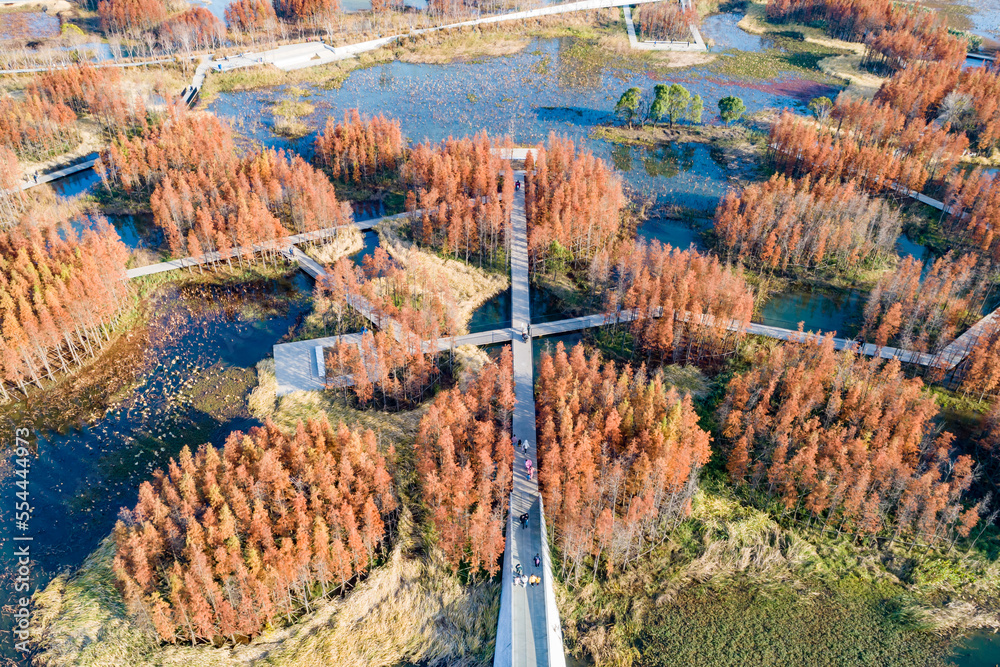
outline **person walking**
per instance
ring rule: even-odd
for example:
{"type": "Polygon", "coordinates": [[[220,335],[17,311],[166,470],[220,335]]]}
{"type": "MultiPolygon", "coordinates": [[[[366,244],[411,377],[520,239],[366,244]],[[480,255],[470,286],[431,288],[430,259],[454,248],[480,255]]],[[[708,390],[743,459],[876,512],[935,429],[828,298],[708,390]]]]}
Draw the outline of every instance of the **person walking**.
{"type": "Polygon", "coordinates": [[[531,585],[533,587],[541,583],[541,578],[534,574],[529,577],[529,582],[531,585]]]}
{"type": "Polygon", "coordinates": [[[535,567],[539,567],[540,565],[540,558],[538,554],[536,553],[533,559],[533,560],[535,567]]]}
{"type": "Polygon", "coordinates": [[[533,477],[533,470],[532,463],[530,459],[526,459],[525,464],[527,471],[527,479],[532,481],[533,477]]]}
{"type": "Polygon", "coordinates": [[[525,440],[521,445],[522,449],[522,453],[526,455],[528,453],[529,445],[528,441],[525,440]]]}

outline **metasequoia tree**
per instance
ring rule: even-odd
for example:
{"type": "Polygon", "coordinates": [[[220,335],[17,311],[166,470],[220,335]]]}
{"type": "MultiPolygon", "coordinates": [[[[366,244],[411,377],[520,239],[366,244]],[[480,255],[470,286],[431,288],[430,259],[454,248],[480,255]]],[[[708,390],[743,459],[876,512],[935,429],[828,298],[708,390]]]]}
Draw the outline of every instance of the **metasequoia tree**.
{"type": "Polygon", "coordinates": [[[690,395],[681,396],[672,388],[667,388],[659,374],[648,376],[644,366],[616,368],[613,362],[602,363],[601,355],[578,344],[568,355],[560,341],[554,355],[543,352],[536,389],[538,411],[539,481],[548,521],[561,554],[563,574],[578,577],[589,567],[595,575],[601,566],[609,573],[637,560],[687,515],[697,483],[698,471],[710,458],[710,435],[699,427],[690,395]]]}
{"type": "Polygon", "coordinates": [[[903,535],[929,544],[948,539],[952,531],[965,536],[978,520],[978,508],[964,509],[960,500],[973,481],[974,467],[971,457],[951,455],[952,433],[940,433],[933,421],[938,412],[934,397],[924,391],[921,379],[907,379],[896,360],[884,362],[847,351],[835,353],[832,336],[819,343],[784,344],[758,353],[750,370],[731,379],[718,415],[728,452],[727,466],[732,482],[761,490],[780,498],[787,512],[809,515],[809,522],[864,537],[883,535],[893,541],[903,535]]]}
{"type": "Polygon", "coordinates": [[[622,319],[631,320],[630,330],[634,338],[634,348],[650,361],[700,363],[716,361],[734,351],[750,321],[754,302],[753,292],[739,271],[723,265],[713,256],[700,254],[695,249],[679,250],[655,241],[651,244],[637,243],[632,251],[625,253],[612,274],[607,299],[607,317],[616,321],[622,319]]]}
{"type": "Polygon", "coordinates": [[[766,14],[768,21],[779,23],[787,21],[807,23],[822,21],[832,36],[849,41],[865,42],[866,53],[861,64],[879,71],[894,71],[918,60],[941,61],[960,65],[964,59],[967,48],[965,39],[949,33],[946,21],[936,12],[887,0],[774,0],[766,5],[766,14]]]}
{"type": "Polygon", "coordinates": [[[141,31],[150,30],[156,27],[167,18],[167,10],[165,0],[100,0],[97,5],[97,10],[100,17],[103,30],[108,33],[136,37],[141,31]]]}
{"type": "Polygon", "coordinates": [[[386,119],[382,114],[371,118],[361,116],[356,109],[345,111],[343,122],[335,124],[332,118],[328,118],[325,130],[317,136],[315,144],[316,159],[319,164],[328,168],[333,178],[356,184],[375,184],[395,175],[402,162],[404,146],[399,121],[386,119]]]}
{"type": "Polygon", "coordinates": [[[235,0],[226,7],[224,15],[226,23],[230,31],[234,31],[251,36],[258,32],[264,32],[273,31],[277,26],[277,17],[272,4],[269,0],[235,0]]]}
{"type": "MultiPolygon", "coordinates": [[[[964,395],[977,396],[980,401],[989,395],[995,396],[1000,393],[1000,322],[994,320],[986,322],[984,327],[971,335],[972,339],[967,349],[967,355],[958,368],[958,376],[960,380],[960,388],[964,395]]],[[[994,419],[993,424],[996,439],[993,448],[1000,444],[1000,429],[995,429],[999,422],[994,419]]],[[[994,417],[998,409],[994,408],[994,417]]]]}
{"type": "Polygon", "coordinates": [[[35,161],[43,160],[53,155],[64,152],[79,143],[79,135],[74,126],[77,116],[71,108],[61,103],[52,103],[29,90],[20,101],[7,94],[0,99],[0,145],[9,148],[20,158],[35,161]]]}
{"type": "Polygon", "coordinates": [[[117,133],[143,131],[147,126],[146,103],[140,96],[123,93],[121,69],[112,67],[96,68],[88,64],[77,64],[66,68],[56,69],[40,74],[29,86],[31,92],[52,104],[68,106],[78,114],[90,114],[111,137],[117,133]]]}
{"type": "Polygon", "coordinates": [[[797,181],[776,174],[768,182],[751,185],[738,194],[730,190],[715,212],[714,229],[728,260],[739,260],[758,267],[781,271],[833,267],[843,270],[857,269],[895,256],[895,243],[901,229],[901,215],[883,200],[875,199],[857,189],[853,182],[827,181],[822,177],[814,183],[809,176],[797,181]]]}
{"type": "Polygon", "coordinates": [[[192,50],[213,48],[223,44],[226,36],[226,30],[224,24],[206,8],[196,7],[171,17],[160,25],[157,32],[161,44],[170,49],[190,51],[192,50]]]}
{"type": "Polygon", "coordinates": [[[466,388],[455,388],[439,394],[421,420],[415,448],[423,501],[428,507],[439,545],[456,573],[463,562],[472,574],[483,568],[492,576],[499,570],[505,547],[503,532],[512,484],[514,453],[511,440],[510,421],[515,402],[510,347],[505,347],[498,363],[488,362],[466,388]]]}
{"type": "Polygon", "coordinates": [[[571,139],[551,133],[546,146],[539,145],[535,150],[536,155],[529,154],[525,167],[525,208],[528,226],[528,244],[532,270],[547,271],[547,263],[557,264],[589,262],[596,254],[609,249],[622,237],[622,210],[625,204],[621,178],[602,160],[585,150],[578,150],[571,139]]]}
{"type": "Polygon", "coordinates": [[[678,40],[683,41],[690,41],[692,37],[689,25],[700,23],[700,18],[693,5],[687,9],[682,9],[679,3],[673,2],[667,1],[642,5],[639,9],[638,20],[642,38],[647,40],[666,41],[678,40]]]}
{"type": "Polygon", "coordinates": [[[933,62],[917,62],[897,72],[881,86],[876,96],[876,101],[889,104],[911,118],[920,117],[948,124],[953,132],[965,132],[971,141],[971,147],[985,154],[1000,146],[1000,70],[986,67],[962,68],[961,63],[933,62]]]}
{"type": "Polygon", "coordinates": [[[149,194],[155,223],[162,228],[172,253],[179,256],[217,252],[225,254],[234,248],[242,248],[239,259],[256,257],[252,245],[272,241],[265,254],[276,258],[277,244],[290,233],[312,232],[351,224],[352,216],[349,204],[337,200],[331,181],[298,156],[271,149],[239,156],[231,128],[213,115],[189,112],[176,106],[164,122],[135,137],[120,136],[103,152],[96,168],[107,188],[130,194],[149,194]]]}
{"type": "Polygon", "coordinates": [[[12,149],[0,143],[0,230],[16,222],[20,213],[24,210],[27,200],[20,186],[23,180],[23,173],[17,156],[12,149]]]}
{"type": "Polygon", "coordinates": [[[958,255],[950,252],[937,260],[925,271],[924,263],[911,257],[903,258],[896,270],[883,276],[869,295],[865,310],[863,337],[881,347],[896,341],[899,348],[927,352],[939,352],[953,340],[957,330],[971,312],[978,312],[985,289],[982,272],[977,269],[977,257],[972,254],[958,255]]]}
{"type": "Polygon", "coordinates": [[[964,134],[950,134],[947,125],[941,127],[918,118],[908,121],[903,113],[887,105],[840,97],[833,108],[828,121],[821,123],[785,112],[772,127],[770,135],[770,153],[776,167],[794,176],[809,174],[818,179],[854,181],[858,187],[873,193],[880,193],[887,190],[911,190],[920,192],[929,180],[944,180],[960,159],[969,142],[964,134]]]}
{"type": "Polygon", "coordinates": [[[340,7],[339,0],[273,0],[273,6],[278,17],[294,22],[299,22],[319,19],[338,11],[340,7]]]}
{"type": "Polygon", "coordinates": [[[15,386],[27,395],[27,384],[41,385],[43,378],[54,380],[56,372],[67,372],[94,357],[110,339],[128,291],[123,272],[128,252],[115,230],[101,216],[87,224],[83,221],[64,221],[60,224],[45,224],[32,211],[17,225],[0,234],[0,400],[9,399],[9,388],[15,386]],[[84,226],[82,233],[76,231],[76,226],[84,226]]]}
{"type": "Polygon", "coordinates": [[[322,293],[339,315],[347,308],[364,311],[378,326],[378,330],[367,330],[327,350],[327,375],[331,386],[346,386],[342,379],[351,378],[350,391],[363,407],[379,401],[384,409],[412,407],[422,402],[427,391],[433,387],[439,376],[437,339],[457,333],[456,303],[448,285],[440,283],[429,271],[404,269],[393,261],[383,249],[378,248],[372,256],[366,257],[363,271],[354,271],[349,259],[341,258],[334,267],[331,278],[321,284],[322,293]]]}
{"type": "Polygon", "coordinates": [[[156,470],[153,481],[142,484],[135,510],[124,512],[114,531],[117,548],[114,569],[128,609],[139,622],[154,629],[163,641],[198,643],[254,637],[270,624],[311,610],[314,600],[337,590],[367,570],[386,539],[386,519],[397,506],[394,485],[372,430],[352,431],[342,424],[332,429],[324,416],[318,421],[299,422],[295,434],[286,434],[272,423],[230,435],[221,451],[203,444],[193,455],[186,446],[165,472],[156,470]]]}
{"type": "Polygon", "coordinates": [[[514,189],[514,176],[508,162],[500,157],[501,150],[507,142],[493,140],[483,131],[470,138],[455,139],[451,137],[437,145],[426,143],[414,146],[402,174],[409,190],[405,206],[411,213],[411,230],[414,240],[421,245],[437,248],[457,258],[496,261],[498,254],[505,252],[509,241],[509,218],[514,189]]]}
{"type": "Polygon", "coordinates": [[[997,232],[1000,227],[1000,183],[996,174],[988,173],[977,167],[968,173],[956,172],[949,181],[945,202],[947,212],[944,216],[944,229],[950,241],[957,245],[976,250],[988,261],[994,265],[1000,262],[1000,236],[997,232]]]}

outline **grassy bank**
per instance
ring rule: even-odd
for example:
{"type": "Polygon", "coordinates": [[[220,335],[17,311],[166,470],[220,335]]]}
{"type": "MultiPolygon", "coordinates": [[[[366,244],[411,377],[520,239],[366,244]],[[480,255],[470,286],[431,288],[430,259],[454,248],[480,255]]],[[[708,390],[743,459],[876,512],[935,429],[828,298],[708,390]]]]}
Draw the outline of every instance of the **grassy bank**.
{"type": "Polygon", "coordinates": [[[568,645],[574,655],[594,659],[598,664],[625,665],[640,657],[643,665],[747,665],[945,665],[951,637],[975,627],[996,625],[995,603],[1000,584],[996,555],[984,552],[910,553],[904,547],[886,551],[856,547],[848,536],[821,535],[818,530],[779,524],[770,512],[755,509],[718,479],[705,482],[694,503],[691,516],[638,567],[609,579],[559,587],[559,601],[568,645]]]}
{"type": "Polygon", "coordinates": [[[356,58],[285,72],[271,65],[220,72],[210,72],[207,77],[200,96],[200,105],[204,106],[211,102],[221,93],[229,93],[285,85],[312,85],[326,89],[339,89],[351,72],[391,61],[394,57],[391,51],[380,49],[375,51],[364,53],[356,58]]]}
{"type": "Polygon", "coordinates": [[[832,38],[819,28],[796,23],[773,24],[767,21],[765,15],[766,0],[752,0],[746,4],[746,13],[737,26],[751,34],[765,35],[779,41],[785,53],[771,49],[761,54],[737,54],[734,62],[725,64],[724,68],[735,74],[745,73],[751,76],[772,76],[784,71],[796,71],[800,73],[821,72],[829,83],[845,82],[849,85],[845,92],[852,96],[871,99],[885,79],[871,74],[859,66],[865,51],[864,45],[832,38]],[[771,74],[759,74],[766,71],[771,74]]]}
{"type": "Polygon", "coordinates": [[[384,221],[377,226],[381,246],[409,272],[425,277],[428,285],[446,285],[458,308],[456,319],[462,333],[467,332],[468,323],[474,311],[495,296],[509,287],[510,281],[505,262],[501,261],[494,270],[488,270],[460,260],[420,248],[408,240],[408,221],[404,218],[384,221]]]}

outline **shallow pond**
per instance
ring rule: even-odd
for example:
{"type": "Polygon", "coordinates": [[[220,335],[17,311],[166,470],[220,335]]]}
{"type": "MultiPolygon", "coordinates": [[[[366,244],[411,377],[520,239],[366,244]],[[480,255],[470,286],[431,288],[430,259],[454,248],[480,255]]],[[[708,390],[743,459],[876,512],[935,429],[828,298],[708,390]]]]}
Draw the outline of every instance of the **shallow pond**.
{"type": "MultiPolygon", "coordinates": [[[[310,288],[301,273],[291,279],[204,290],[167,286],[148,307],[152,317],[145,331],[138,331],[138,364],[132,369],[135,386],[124,398],[113,403],[107,414],[89,425],[37,424],[31,440],[37,443],[37,458],[32,458],[28,479],[33,511],[30,524],[33,585],[41,587],[61,569],[77,567],[113,527],[120,508],[135,506],[139,484],[149,479],[152,471],[162,466],[186,444],[195,447],[207,441],[220,446],[231,430],[248,428],[259,423],[245,411],[246,394],[256,382],[254,365],[271,354],[272,347],[307,310],[307,301],[300,297],[310,288]]],[[[10,461],[5,459],[0,467],[0,498],[15,498],[10,461]]],[[[13,535],[13,501],[0,505],[0,534],[13,535]]],[[[10,576],[12,548],[0,549],[0,571],[10,576]]],[[[0,603],[10,603],[10,581],[1,581],[0,603]]],[[[103,408],[103,387],[95,387],[95,407],[103,408]]]]}
{"type": "Polygon", "coordinates": [[[1000,635],[984,630],[973,633],[958,643],[951,658],[956,667],[995,667],[1000,664],[1000,635]]]}
{"type": "Polygon", "coordinates": [[[649,95],[657,82],[678,82],[704,98],[706,121],[714,122],[717,102],[724,95],[739,94],[751,112],[767,108],[803,108],[809,99],[821,94],[834,95],[837,90],[793,75],[766,82],[750,82],[722,77],[703,67],[679,69],[668,78],[653,72],[623,70],[606,65],[605,56],[579,39],[534,39],[524,51],[513,55],[445,65],[410,64],[396,61],[353,72],[339,89],[308,88],[305,98],[316,110],[304,120],[314,131],[297,141],[273,136],[271,106],[285,96],[285,87],[222,94],[208,107],[219,115],[232,118],[239,131],[266,145],[293,149],[310,156],[315,133],[329,116],[339,120],[347,109],[355,108],[370,115],[381,113],[400,121],[405,135],[415,142],[468,135],[484,129],[493,135],[510,135],[517,144],[533,144],[545,140],[552,131],[580,140],[605,161],[640,163],[624,174],[630,186],[645,195],[690,195],[711,209],[725,188],[725,170],[712,165],[708,149],[696,149],[694,157],[664,156],[663,160],[679,162],[695,160],[689,171],[709,170],[688,181],[671,182],[671,173],[650,172],[638,155],[627,155],[611,143],[587,137],[594,126],[611,119],[614,105],[623,90],[638,85],[649,95]],[[716,184],[713,192],[705,192],[706,181],[716,184]]]}
{"type": "Polygon", "coordinates": [[[757,52],[773,46],[773,41],[747,32],[738,27],[738,23],[744,16],[744,12],[726,12],[704,17],[701,22],[700,31],[705,40],[713,42],[710,48],[714,51],[721,51],[727,49],[734,49],[750,52],[757,52]]]}
{"type": "Polygon", "coordinates": [[[817,290],[793,290],[768,297],[755,321],[763,324],[795,330],[802,321],[805,331],[828,333],[835,332],[838,337],[853,337],[859,332],[862,321],[866,295],[856,290],[834,293],[817,290]]]}

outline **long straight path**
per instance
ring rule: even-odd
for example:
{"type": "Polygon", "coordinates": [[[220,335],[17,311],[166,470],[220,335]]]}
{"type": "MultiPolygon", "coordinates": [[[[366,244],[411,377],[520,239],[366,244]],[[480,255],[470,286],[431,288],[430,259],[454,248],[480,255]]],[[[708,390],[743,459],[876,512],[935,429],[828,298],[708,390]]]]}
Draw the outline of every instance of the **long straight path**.
{"type": "MultiPolygon", "coordinates": [[[[529,460],[538,467],[533,386],[533,357],[531,336],[524,341],[518,333],[512,341],[514,383],[516,403],[513,418],[513,436],[528,442],[527,453],[515,452],[514,482],[509,511],[516,520],[509,524],[501,596],[501,617],[498,622],[494,667],[565,666],[565,659],[560,622],[555,604],[551,565],[542,528],[542,510],[536,474],[528,477],[525,462],[529,460]],[[534,574],[542,578],[542,586],[513,586],[513,571],[519,564],[526,576],[534,574]],[[516,519],[526,513],[530,517],[524,529],[516,519]],[[536,554],[542,560],[540,568],[533,565],[536,554]]],[[[530,307],[527,234],[523,190],[517,190],[515,195],[511,217],[511,275],[512,329],[517,332],[530,325],[530,307]]]]}

